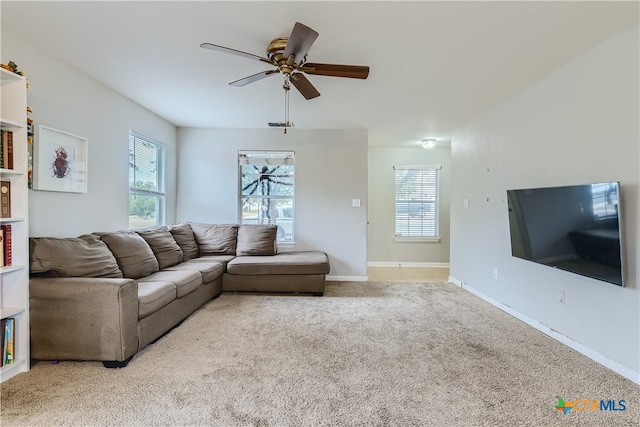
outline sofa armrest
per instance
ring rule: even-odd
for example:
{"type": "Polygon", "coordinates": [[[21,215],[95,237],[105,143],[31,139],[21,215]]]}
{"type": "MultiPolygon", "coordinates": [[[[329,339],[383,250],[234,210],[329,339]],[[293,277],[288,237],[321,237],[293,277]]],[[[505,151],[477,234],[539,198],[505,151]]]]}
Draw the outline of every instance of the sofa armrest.
{"type": "Polygon", "coordinates": [[[39,277],[30,279],[30,308],[31,358],[37,360],[80,360],[125,361],[138,351],[138,301],[137,282],[130,279],[108,278],[47,278],[39,277]]]}

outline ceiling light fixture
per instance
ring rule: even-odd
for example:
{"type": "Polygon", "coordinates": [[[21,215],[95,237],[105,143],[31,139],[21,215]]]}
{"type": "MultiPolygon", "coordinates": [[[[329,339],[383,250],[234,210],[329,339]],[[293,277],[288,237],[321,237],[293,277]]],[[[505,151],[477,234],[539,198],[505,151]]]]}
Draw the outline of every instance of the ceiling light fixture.
{"type": "Polygon", "coordinates": [[[423,140],[422,141],[422,147],[425,149],[431,149],[435,147],[436,145],[436,139],[434,138],[428,138],[423,140]]]}

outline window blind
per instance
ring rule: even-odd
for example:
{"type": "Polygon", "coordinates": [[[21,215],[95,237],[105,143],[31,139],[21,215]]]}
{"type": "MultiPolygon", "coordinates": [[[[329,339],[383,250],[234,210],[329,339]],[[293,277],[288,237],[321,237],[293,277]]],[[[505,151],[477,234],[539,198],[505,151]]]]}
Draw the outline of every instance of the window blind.
{"type": "Polygon", "coordinates": [[[404,165],[394,166],[395,176],[395,237],[408,238],[439,238],[438,210],[439,173],[441,169],[441,165],[404,165]]]}
{"type": "Polygon", "coordinates": [[[165,148],[163,144],[131,131],[129,135],[129,228],[139,228],[163,224],[165,219],[165,148]]]}
{"type": "Polygon", "coordinates": [[[163,170],[164,166],[163,151],[163,145],[157,142],[130,131],[129,140],[129,183],[130,191],[134,193],[140,191],[151,192],[159,194],[164,194],[164,187],[163,170]]]}

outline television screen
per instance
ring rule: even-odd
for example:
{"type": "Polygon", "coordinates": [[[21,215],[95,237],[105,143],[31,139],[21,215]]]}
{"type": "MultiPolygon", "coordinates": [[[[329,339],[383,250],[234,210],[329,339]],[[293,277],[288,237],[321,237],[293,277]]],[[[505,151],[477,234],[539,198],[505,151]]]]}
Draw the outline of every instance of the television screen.
{"type": "Polygon", "coordinates": [[[572,186],[507,190],[508,207],[512,256],[618,285],[624,287],[621,222],[619,203],[619,182],[607,182],[572,186]]]}

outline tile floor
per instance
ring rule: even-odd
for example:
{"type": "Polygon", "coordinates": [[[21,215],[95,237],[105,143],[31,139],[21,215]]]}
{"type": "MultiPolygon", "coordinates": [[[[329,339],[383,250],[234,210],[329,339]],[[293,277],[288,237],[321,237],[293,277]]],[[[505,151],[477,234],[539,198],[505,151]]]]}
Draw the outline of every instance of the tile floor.
{"type": "Polygon", "coordinates": [[[413,282],[436,281],[448,281],[449,275],[449,268],[423,267],[367,267],[367,273],[369,281],[390,282],[413,282]]]}

